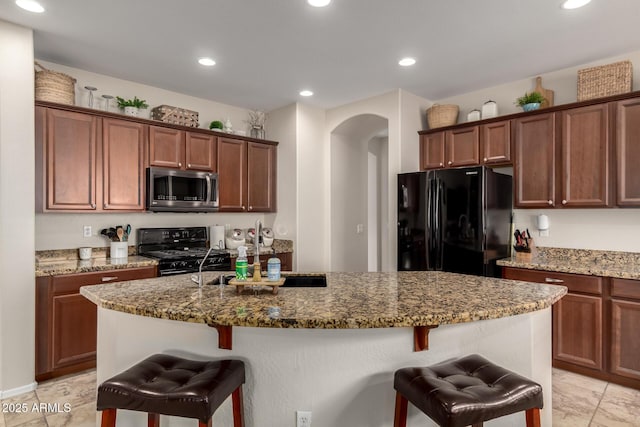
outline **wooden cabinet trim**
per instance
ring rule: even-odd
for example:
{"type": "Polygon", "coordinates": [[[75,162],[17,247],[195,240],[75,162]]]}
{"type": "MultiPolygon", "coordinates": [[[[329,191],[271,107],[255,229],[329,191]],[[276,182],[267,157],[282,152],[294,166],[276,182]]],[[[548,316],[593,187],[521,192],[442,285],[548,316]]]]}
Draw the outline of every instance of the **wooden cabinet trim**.
{"type": "Polygon", "coordinates": [[[489,165],[506,164],[510,164],[512,160],[511,157],[511,120],[505,120],[503,121],[488,123],[480,126],[480,153],[481,163],[489,165]]]}
{"type": "Polygon", "coordinates": [[[611,297],[636,299],[640,300],[640,280],[622,279],[616,278],[611,278],[611,297]]]}

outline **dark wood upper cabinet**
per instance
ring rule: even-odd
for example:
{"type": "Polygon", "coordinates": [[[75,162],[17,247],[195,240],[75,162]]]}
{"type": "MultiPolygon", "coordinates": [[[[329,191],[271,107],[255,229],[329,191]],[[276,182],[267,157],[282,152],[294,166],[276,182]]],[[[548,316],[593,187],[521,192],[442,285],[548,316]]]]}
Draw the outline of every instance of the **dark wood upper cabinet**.
{"type": "Polygon", "coordinates": [[[420,135],[420,169],[423,170],[439,168],[445,167],[445,132],[437,132],[433,133],[420,135]]]}
{"type": "Polygon", "coordinates": [[[43,183],[46,193],[46,199],[40,208],[51,210],[95,210],[97,205],[96,196],[97,185],[96,181],[98,120],[96,117],[80,113],[47,109],[45,113],[36,114],[36,121],[46,120],[46,124],[36,123],[36,128],[41,127],[45,129],[44,133],[36,142],[38,150],[43,150],[43,164],[36,166],[43,167],[47,173],[43,183]]]}
{"type": "Polygon", "coordinates": [[[184,140],[185,136],[184,131],[176,129],[157,126],[149,126],[149,165],[160,167],[175,168],[179,169],[183,168],[185,143],[184,140]]]}
{"type": "Polygon", "coordinates": [[[103,210],[114,210],[143,211],[145,207],[145,184],[144,180],[145,174],[145,148],[147,140],[147,127],[139,123],[109,118],[104,118],[102,122],[103,135],[102,140],[102,169],[103,191],[103,210]]]}
{"type": "Polygon", "coordinates": [[[276,146],[270,145],[248,142],[247,147],[247,197],[248,211],[253,212],[271,212],[275,210],[276,202],[276,146]]]}
{"type": "Polygon", "coordinates": [[[616,199],[617,205],[623,207],[636,206],[640,206],[640,172],[637,167],[640,163],[640,98],[635,98],[617,102],[615,106],[616,116],[615,139],[617,166],[617,195],[616,199]]]}
{"type": "Polygon", "coordinates": [[[480,157],[479,152],[479,126],[473,126],[446,131],[446,167],[452,167],[471,166],[479,164],[480,157]]]}
{"type": "Polygon", "coordinates": [[[186,132],[185,139],[185,155],[186,169],[193,170],[199,170],[215,172],[217,169],[217,137],[201,133],[190,132],[186,132]]]}
{"type": "Polygon", "coordinates": [[[245,141],[237,139],[220,137],[218,140],[218,162],[217,167],[219,178],[219,210],[230,212],[246,212],[247,208],[246,184],[247,176],[247,145],[245,141]]]}
{"type": "Polygon", "coordinates": [[[611,199],[610,195],[611,185],[610,176],[611,152],[608,104],[597,104],[563,111],[561,123],[562,127],[562,162],[562,179],[560,204],[567,207],[605,207],[610,205],[611,199]]]}
{"type": "Polygon", "coordinates": [[[521,208],[542,207],[555,207],[555,195],[557,167],[555,117],[554,112],[523,117],[514,120],[515,145],[514,176],[514,187],[515,196],[514,205],[521,208]]]}
{"type": "Polygon", "coordinates": [[[480,126],[480,131],[481,145],[480,143],[482,164],[490,165],[511,164],[511,131],[510,120],[505,121],[488,123],[480,126]]]}

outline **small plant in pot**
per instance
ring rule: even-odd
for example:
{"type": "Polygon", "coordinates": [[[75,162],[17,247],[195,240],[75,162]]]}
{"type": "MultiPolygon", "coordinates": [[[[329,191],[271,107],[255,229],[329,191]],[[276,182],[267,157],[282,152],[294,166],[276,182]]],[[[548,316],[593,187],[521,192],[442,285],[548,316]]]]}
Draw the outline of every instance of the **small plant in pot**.
{"type": "Polygon", "coordinates": [[[209,129],[217,131],[223,131],[224,125],[222,121],[215,120],[217,121],[212,121],[209,126],[209,129]]]}
{"type": "Polygon", "coordinates": [[[536,110],[540,108],[540,104],[546,100],[539,92],[534,92],[529,93],[525,93],[525,95],[517,99],[516,102],[517,105],[523,108],[524,112],[536,110]]]}
{"type": "Polygon", "coordinates": [[[118,96],[117,95],[116,99],[118,103],[118,107],[124,110],[124,114],[132,116],[139,116],[139,109],[147,109],[148,105],[145,100],[138,99],[136,95],[134,98],[126,100],[118,96]]]}

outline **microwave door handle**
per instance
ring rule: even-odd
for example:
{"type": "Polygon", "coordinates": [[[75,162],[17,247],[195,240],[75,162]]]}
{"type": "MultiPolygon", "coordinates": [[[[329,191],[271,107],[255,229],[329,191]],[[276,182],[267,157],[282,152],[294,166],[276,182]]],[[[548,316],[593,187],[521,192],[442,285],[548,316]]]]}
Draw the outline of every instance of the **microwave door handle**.
{"type": "Polygon", "coordinates": [[[207,190],[206,203],[210,203],[211,202],[212,194],[212,183],[211,178],[209,174],[206,174],[205,179],[206,177],[207,186],[207,190]]]}

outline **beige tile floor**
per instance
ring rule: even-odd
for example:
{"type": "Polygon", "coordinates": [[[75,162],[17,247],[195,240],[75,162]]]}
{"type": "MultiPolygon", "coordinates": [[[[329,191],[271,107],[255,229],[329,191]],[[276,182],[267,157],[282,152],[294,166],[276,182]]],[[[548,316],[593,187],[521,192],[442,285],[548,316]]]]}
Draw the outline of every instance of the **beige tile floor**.
{"type": "MultiPolygon", "coordinates": [[[[640,427],[640,391],[593,379],[565,371],[553,369],[553,427],[640,427]]],[[[94,427],[96,420],[95,404],[96,386],[95,370],[41,383],[36,391],[1,401],[3,411],[0,415],[0,427],[94,427]],[[23,407],[26,411],[18,412],[23,407]]]]}

